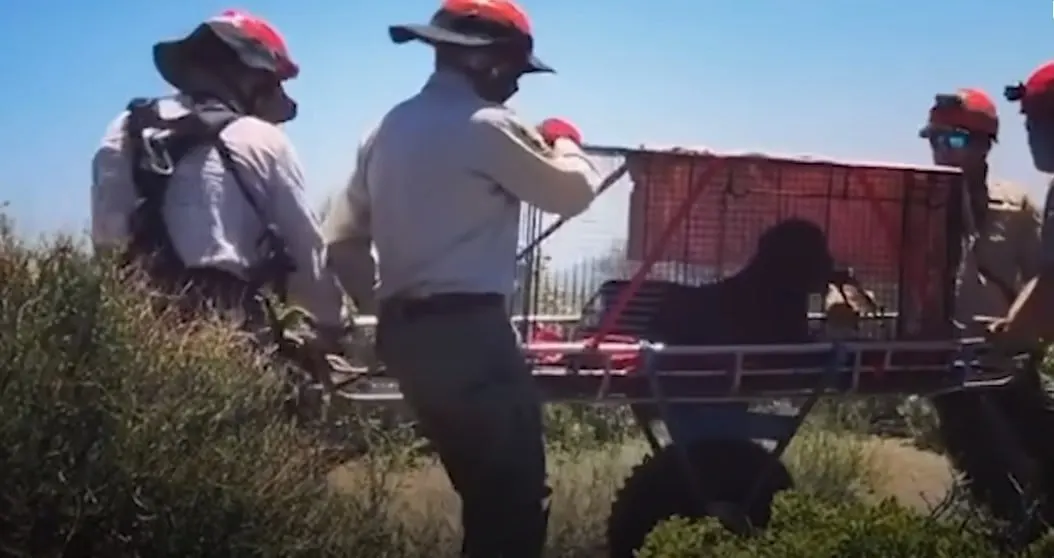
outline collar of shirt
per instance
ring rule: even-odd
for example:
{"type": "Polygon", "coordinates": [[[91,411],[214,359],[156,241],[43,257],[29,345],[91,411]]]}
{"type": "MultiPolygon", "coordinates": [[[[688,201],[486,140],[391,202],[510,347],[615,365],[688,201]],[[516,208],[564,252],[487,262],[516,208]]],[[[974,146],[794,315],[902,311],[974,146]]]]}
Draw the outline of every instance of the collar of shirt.
{"type": "Polygon", "coordinates": [[[424,92],[438,92],[463,96],[477,97],[474,87],[467,77],[455,72],[448,70],[436,70],[429,78],[422,90],[424,92]]]}

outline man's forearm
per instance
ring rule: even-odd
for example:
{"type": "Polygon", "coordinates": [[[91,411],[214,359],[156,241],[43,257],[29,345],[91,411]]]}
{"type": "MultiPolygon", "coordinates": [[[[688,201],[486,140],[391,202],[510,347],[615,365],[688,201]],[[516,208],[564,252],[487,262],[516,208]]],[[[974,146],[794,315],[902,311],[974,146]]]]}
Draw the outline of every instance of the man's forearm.
{"type": "Polygon", "coordinates": [[[376,279],[376,264],[371,249],[371,243],[361,239],[354,238],[337,241],[327,246],[328,259],[327,264],[330,270],[334,273],[343,289],[354,302],[359,313],[370,315],[376,315],[377,306],[374,290],[376,279]]]}
{"type": "Polygon", "coordinates": [[[1054,266],[1046,265],[1038,275],[1028,282],[1016,298],[1008,312],[1004,327],[1005,333],[1029,341],[1054,340],[1054,292],[1054,266]]]}

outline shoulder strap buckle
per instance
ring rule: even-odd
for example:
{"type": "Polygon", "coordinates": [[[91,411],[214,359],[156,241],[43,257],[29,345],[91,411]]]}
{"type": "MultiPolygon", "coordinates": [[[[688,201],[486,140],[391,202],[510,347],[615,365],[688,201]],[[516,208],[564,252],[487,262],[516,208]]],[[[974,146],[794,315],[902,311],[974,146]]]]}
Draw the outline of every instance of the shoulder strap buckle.
{"type": "Polygon", "coordinates": [[[138,166],[143,170],[161,176],[171,176],[174,171],[175,163],[171,154],[162,141],[164,135],[170,130],[149,130],[162,122],[158,109],[158,99],[137,98],[128,103],[127,109],[129,112],[127,124],[129,139],[135,142],[135,146],[140,152],[138,166]]]}
{"type": "Polygon", "coordinates": [[[168,150],[161,144],[161,138],[154,134],[146,134],[144,130],[142,133],[143,156],[142,163],[144,169],[156,174],[163,176],[171,176],[174,172],[175,165],[172,157],[168,150]]]}

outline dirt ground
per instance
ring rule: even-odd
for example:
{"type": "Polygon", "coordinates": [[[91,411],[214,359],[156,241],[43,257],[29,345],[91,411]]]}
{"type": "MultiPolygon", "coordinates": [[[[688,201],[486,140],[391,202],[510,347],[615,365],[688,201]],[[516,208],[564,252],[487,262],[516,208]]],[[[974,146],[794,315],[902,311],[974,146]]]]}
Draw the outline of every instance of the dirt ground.
{"type": "MultiPolygon", "coordinates": [[[[943,456],[917,449],[902,440],[875,439],[865,442],[875,471],[873,483],[877,498],[894,497],[906,505],[926,511],[944,496],[952,481],[952,471],[943,456]]],[[[602,514],[625,476],[644,456],[645,448],[641,446],[629,446],[610,452],[600,452],[554,463],[550,466],[554,492],[554,516],[562,506],[572,506],[578,512],[591,511],[602,514]],[[585,510],[583,506],[596,509],[585,510]]],[[[397,491],[404,509],[432,517],[445,516],[456,522],[458,503],[446,477],[440,466],[428,466],[399,477],[397,491]]],[[[334,471],[330,480],[338,490],[355,490],[362,482],[362,472],[353,464],[334,471]]]]}
{"type": "MultiPolygon", "coordinates": [[[[611,450],[586,453],[563,459],[553,459],[549,469],[553,493],[548,555],[564,557],[607,557],[605,529],[612,500],[630,470],[645,457],[646,448],[642,443],[611,450]]],[[[389,476],[384,506],[390,516],[406,529],[406,537],[425,555],[444,558],[458,555],[459,503],[439,465],[429,465],[409,472],[389,476]]],[[[952,474],[943,456],[915,449],[905,442],[890,440],[873,439],[855,441],[867,456],[868,471],[847,474],[865,476],[877,499],[894,497],[906,505],[927,513],[941,500],[951,485],[952,474]]],[[[331,474],[331,483],[337,490],[362,493],[365,483],[376,482],[376,468],[369,470],[359,464],[342,466],[331,474]]],[[[800,449],[793,457],[797,467],[808,467],[810,462],[824,458],[800,449]]]]}
{"type": "Polygon", "coordinates": [[[944,457],[934,453],[920,450],[903,441],[893,440],[876,440],[871,442],[875,468],[879,474],[880,480],[876,489],[879,497],[894,497],[903,504],[925,511],[929,509],[945,496],[953,480],[952,470],[944,457]]]}

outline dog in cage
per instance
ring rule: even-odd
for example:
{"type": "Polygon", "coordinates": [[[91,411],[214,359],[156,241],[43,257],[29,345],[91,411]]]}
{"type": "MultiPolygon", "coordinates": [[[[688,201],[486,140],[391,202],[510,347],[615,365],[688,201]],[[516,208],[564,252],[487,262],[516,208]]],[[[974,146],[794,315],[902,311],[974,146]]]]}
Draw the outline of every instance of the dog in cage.
{"type": "MultiPolygon", "coordinates": [[[[645,281],[630,298],[612,333],[648,339],[672,345],[688,346],[734,344],[772,344],[809,342],[812,337],[809,318],[810,295],[825,293],[834,274],[834,263],[824,231],[815,223],[802,219],[789,219],[772,226],[761,235],[754,256],[740,272],[723,280],[698,286],[692,286],[657,280],[645,281]]],[[[623,280],[611,280],[601,286],[589,325],[600,321],[612,304],[632,282],[623,280]]],[[[665,355],[659,358],[660,368],[691,369],[706,365],[706,357],[665,355]]],[[[591,327],[583,327],[579,334],[592,335],[591,327]]],[[[581,357],[582,367],[589,367],[581,357]]]]}
{"type": "MultiPolygon", "coordinates": [[[[810,295],[825,293],[834,271],[834,263],[824,231],[815,223],[802,219],[789,219],[772,226],[761,235],[754,256],[739,273],[713,284],[667,290],[653,325],[658,338],[672,345],[765,344],[800,343],[809,341],[811,336],[808,318],[810,295]]],[[[678,362],[677,367],[690,366],[689,362],[678,362]]]]}

